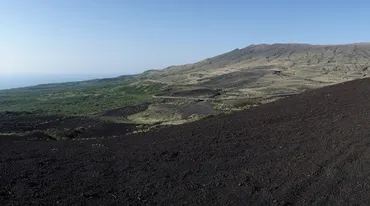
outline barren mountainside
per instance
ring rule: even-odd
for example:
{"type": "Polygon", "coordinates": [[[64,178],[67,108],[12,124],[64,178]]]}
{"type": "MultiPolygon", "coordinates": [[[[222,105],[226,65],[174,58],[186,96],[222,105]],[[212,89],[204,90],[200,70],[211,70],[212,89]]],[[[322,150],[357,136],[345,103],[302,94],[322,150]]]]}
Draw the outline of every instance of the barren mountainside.
{"type": "Polygon", "coordinates": [[[320,45],[298,44],[269,44],[251,45],[242,49],[236,49],[227,53],[192,64],[178,66],[174,66],[161,70],[151,71],[140,75],[142,79],[148,79],[167,83],[175,85],[205,87],[222,89],[226,90],[229,96],[236,92],[241,96],[248,96],[252,97],[265,96],[270,96],[278,93],[293,92],[299,92],[309,89],[369,76],[368,68],[370,65],[370,44],[366,43],[356,43],[358,44],[338,45],[320,45]]]}

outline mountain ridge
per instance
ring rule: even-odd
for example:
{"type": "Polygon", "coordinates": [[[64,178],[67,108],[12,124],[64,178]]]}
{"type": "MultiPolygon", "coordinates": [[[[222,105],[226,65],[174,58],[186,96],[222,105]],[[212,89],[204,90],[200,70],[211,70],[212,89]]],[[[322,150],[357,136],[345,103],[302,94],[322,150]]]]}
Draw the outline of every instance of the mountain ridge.
{"type": "MultiPolygon", "coordinates": [[[[336,45],[289,44],[281,43],[276,44],[266,44],[250,45],[242,49],[236,49],[195,63],[168,67],[164,69],[138,75],[145,79],[157,80],[172,84],[178,84],[192,86],[200,86],[221,88],[225,88],[224,84],[212,83],[214,79],[221,78],[228,82],[227,76],[236,72],[240,73],[244,80],[250,78],[255,79],[251,83],[243,83],[234,89],[257,87],[254,82],[270,87],[265,82],[276,82],[269,85],[279,87],[282,78],[285,82],[299,81],[311,88],[317,88],[323,86],[365,77],[369,75],[368,68],[370,65],[370,43],[359,43],[336,45]],[[257,80],[255,74],[260,74],[257,80]],[[279,74],[276,76],[271,76],[271,74],[279,74]]],[[[234,88],[229,85],[227,89],[234,88]]]]}
{"type": "Polygon", "coordinates": [[[277,47],[275,46],[282,47],[296,47],[300,46],[321,47],[333,47],[354,46],[370,46],[370,42],[357,42],[353,43],[335,44],[320,44],[300,43],[271,43],[251,44],[242,48],[236,48],[227,52],[217,55],[213,57],[206,58],[202,60],[198,61],[194,63],[190,63],[173,65],[160,69],[151,69],[143,72],[155,71],[159,71],[164,70],[169,68],[182,66],[194,64],[200,62],[211,59],[230,53],[237,51],[253,48],[272,47],[277,47]]]}

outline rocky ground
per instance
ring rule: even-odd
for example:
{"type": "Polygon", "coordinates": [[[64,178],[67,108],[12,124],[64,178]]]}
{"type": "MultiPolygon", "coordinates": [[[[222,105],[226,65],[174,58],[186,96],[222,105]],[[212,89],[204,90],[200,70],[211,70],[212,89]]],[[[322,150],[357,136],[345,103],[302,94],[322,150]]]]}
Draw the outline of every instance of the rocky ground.
{"type": "Polygon", "coordinates": [[[98,118],[75,116],[40,115],[30,112],[4,112],[0,114],[0,143],[12,142],[16,139],[18,141],[43,140],[60,140],[67,139],[72,140],[100,138],[105,138],[115,136],[121,136],[136,131],[139,125],[124,123],[116,123],[102,120],[98,118]]]}
{"type": "Polygon", "coordinates": [[[57,141],[38,140],[34,141],[5,141],[0,144],[0,205],[23,205],[27,204],[44,205],[226,205],[351,205],[357,204],[364,205],[370,204],[370,198],[367,194],[370,188],[369,170],[370,166],[370,124],[370,79],[362,79],[307,92],[229,115],[222,115],[182,125],[174,126],[147,132],[111,138],[73,141],[69,140],[57,141]]]}

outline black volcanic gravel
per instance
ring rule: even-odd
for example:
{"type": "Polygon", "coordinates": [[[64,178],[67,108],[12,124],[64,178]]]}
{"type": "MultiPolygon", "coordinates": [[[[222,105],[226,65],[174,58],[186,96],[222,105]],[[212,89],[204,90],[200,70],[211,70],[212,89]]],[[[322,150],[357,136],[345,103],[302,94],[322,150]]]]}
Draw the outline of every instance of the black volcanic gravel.
{"type": "Polygon", "coordinates": [[[370,205],[370,111],[370,79],[362,79],[308,92],[233,114],[210,118],[188,124],[170,127],[151,132],[99,140],[75,141],[27,141],[8,142],[0,145],[0,205],[22,205],[26,204],[43,205],[232,205],[370,205]]]}

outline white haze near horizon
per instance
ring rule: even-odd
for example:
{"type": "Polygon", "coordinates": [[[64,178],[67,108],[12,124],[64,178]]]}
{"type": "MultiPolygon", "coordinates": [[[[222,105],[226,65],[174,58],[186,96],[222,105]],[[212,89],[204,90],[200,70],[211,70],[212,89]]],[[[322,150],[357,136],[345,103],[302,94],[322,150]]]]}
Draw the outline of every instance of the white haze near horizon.
{"type": "Polygon", "coordinates": [[[108,78],[117,77],[124,74],[120,74],[115,74],[15,74],[17,75],[11,74],[0,74],[0,90],[5,89],[32,86],[40,84],[58,83],[89,80],[93,79],[104,78],[108,78]]]}

